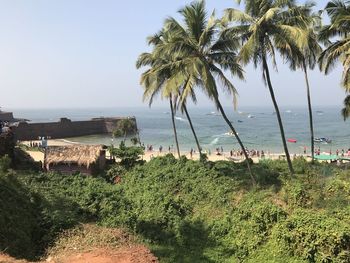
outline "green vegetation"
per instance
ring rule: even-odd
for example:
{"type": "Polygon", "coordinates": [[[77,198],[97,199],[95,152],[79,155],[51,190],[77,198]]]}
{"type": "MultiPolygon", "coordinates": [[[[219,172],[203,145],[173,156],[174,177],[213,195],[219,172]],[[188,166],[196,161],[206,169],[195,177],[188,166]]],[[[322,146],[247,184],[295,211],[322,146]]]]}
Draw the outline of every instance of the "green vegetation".
{"type": "Polygon", "coordinates": [[[144,150],[140,147],[133,146],[129,147],[127,147],[123,141],[119,144],[119,148],[109,147],[109,151],[112,157],[115,157],[119,159],[119,164],[127,169],[134,167],[136,164],[140,164],[144,161],[140,160],[140,156],[144,154],[144,150]]]}
{"type": "MultiPolygon", "coordinates": [[[[240,79],[244,79],[244,72],[243,67],[249,63],[253,64],[255,68],[261,67],[263,75],[263,82],[268,88],[275,111],[281,135],[282,142],[290,173],[293,177],[294,172],[285,135],[283,123],[272,82],[272,76],[269,63],[277,70],[276,56],[278,52],[292,70],[301,69],[305,77],[308,110],[309,114],[311,155],[314,156],[314,136],[310,84],[308,77],[308,69],[314,69],[318,61],[321,70],[328,74],[339,61],[343,66],[342,85],[348,93],[350,89],[350,51],[349,46],[350,4],[349,0],[333,0],[329,2],[323,11],[329,16],[331,24],[322,26],[321,11],[315,12],[313,2],[306,0],[304,4],[291,0],[240,0],[236,2],[243,5],[241,9],[231,8],[226,9],[222,18],[216,18],[214,10],[209,16],[205,8],[205,1],[194,1],[183,8],[179,10],[181,22],[170,16],[165,21],[162,29],[148,38],[148,43],[152,48],[151,52],[141,54],[136,63],[137,68],[148,67],[141,75],[141,84],[144,89],[144,98],[151,105],[157,95],[169,99],[175,140],[180,158],[174,115],[177,104],[187,117],[201,157],[201,147],[186,107],[187,99],[197,102],[196,94],[198,89],[204,92],[213,103],[230,128],[243,151],[253,184],[257,183],[251,170],[250,163],[244,146],[231,122],[227,117],[219,99],[218,83],[232,97],[235,104],[238,93],[233,81],[227,77],[227,73],[240,79]]],[[[344,101],[342,112],[345,121],[350,115],[350,95],[344,101]]]]}
{"type": "MultiPolygon", "coordinates": [[[[135,146],[125,147],[125,140],[128,133],[137,132],[133,123],[128,119],[121,121],[114,135],[125,137],[119,148],[110,148],[111,155],[119,161],[100,177],[87,177],[77,174],[69,176],[60,174],[35,172],[39,167],[30,163],[20,151],[15,152],[13,139],[0,140],[0,194],[0,250],[19,258],[38,259],[59,239],[63,247],[67,241],[59,237],[61,233],[74,233],[81,222],[126,229],[148,244],[162,262],[241,262],[350,263],[350,172],[344,167],[338,167],[328,164],[310,164],[301,158],[291,161],[285,139],[283,125],[273,87],[268,62],[275,66],[275,50],[286,60],[291,68],[304,70],[310,118],[310,136],[313,141],[310,88],[307,69],[313,69],[317,59],[322,70],[327,74],[339,59],[343,65],[343,86],[349,91],[350,57],[349,46],[349,1],[334,0],[329,2],[325,10],[330,18],[331,24],[320,28],[320,16],[312,12],[313,4],[298,5],[292,0],[244,0],[244,11],[227,9],[222,19],[207,15],[204,1],[194,2],[180,10],[182,23],[170,17],[165,21],[163,29],[148,40],[153,51],[140,55],[136,67],[149,66],[140,79],[145,89],[144,97],[151,105],[155,96],[160,94],[169,100],[176,144],[179,158],[175,159],[172,155],[156,158],[147,163],[139,159],[144,149],[135,146]],[[243,80],[243,65],[251,62],[256,66],[260,65],[275,108],[287,161],[265,161],[254,165],[249,159],[243,145],[220,102],[217,79],[235,101],[237,89],[226,76],[226,71],[243,80]],[[196,103],[196,88],[201,89],[212,101],[232,131],[246,156],[246,161],[238,164],[225,161],[209,162],[203,157],[200,163],[180,156],[174,118],[175,112],[178,107],[186,113],[199,150],[200,146],[186,107],[188,97],[196,103]],[[322,53],[320,43],[324,44],[326,48],[322,53]]],[[[350,116],[350,100],[349,95],[344,102],[345,107],[342,112],[345,119],[350,116]]],[[[140,142],[139,138],[133,138],[134,145],[140,142]]]]}
{"type": "Polygon", "coordinates": [[[113,132],[113,136],[115,137],[119,137],[124,136],[124,142],[126,141],[126,137],[128,134],[132,134],[137,132],[136,126],[135,122],[131,119],[127,118],[128,119],[122,119],[117,123],[117,127],[113,132]]]}
{"type": "Polygon", "coordinates": [[[122,178],[120,184],[114,185],[102,178],[85,177],[80,175],[69,176],[51,173],[46,174],[21,171],[0,173],[0,237],[0,250],[4,250],[11,255],[34,259],[44,254],[46,248],[52,246],[60,233],[80,223],[94,223],[108,227],[122,227],[139,236],[163,262],[349,262],[350,254],[350,172],[334,166],[319,164],[310,165],[301,158],[293,162],[297,175],[292,179],[288,177],[288,164],[284,161],[267,161],[251,166],[257,177],[257,187],[252,187],[249,174],[244,163],[239,164],[223,161],[215,162],[198,162],[183,158],[176,160],[171,154],[127,169],[112,167],[109,173],[118,172],[122,178]]]}

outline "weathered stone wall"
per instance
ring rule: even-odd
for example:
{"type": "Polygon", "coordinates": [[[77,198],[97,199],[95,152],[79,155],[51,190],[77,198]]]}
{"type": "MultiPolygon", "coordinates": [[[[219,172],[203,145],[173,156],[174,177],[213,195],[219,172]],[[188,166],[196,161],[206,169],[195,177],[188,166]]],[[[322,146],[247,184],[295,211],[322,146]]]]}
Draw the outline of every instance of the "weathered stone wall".
{"type": "MultiPolygon", "coordinates": [[[[44,123],[24,123],[26,122],[19,123],[19,125],[13,128],[14,135],[16,140],[37,140],[39,136],[49,136],[53,139],[83,136],[87,135],[102,134],[111,133],[117,127],[118,123],[122,118],[98,118],[87,121],[72,121],[66,118],[62,118],[60,122],[44,123]]],[[[134,122],[136,128],[136,119],[133,117],[129,118],[134,122]]]]}
{"type": "Polygon", "coordinates": [[[14,119],[13,114],[12,112],[6,112],[0,111],[0,121],[12,121],[14,119]]]}

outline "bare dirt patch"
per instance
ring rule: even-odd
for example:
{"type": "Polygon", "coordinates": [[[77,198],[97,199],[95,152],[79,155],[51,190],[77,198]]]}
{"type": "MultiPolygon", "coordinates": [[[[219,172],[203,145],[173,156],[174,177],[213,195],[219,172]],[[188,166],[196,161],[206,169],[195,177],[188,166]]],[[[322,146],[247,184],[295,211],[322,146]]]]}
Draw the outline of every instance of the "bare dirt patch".
{"type": "MultiPolygon", "coordinates": [[[[37,263],[155,263],[159,262],[158,260],[151,252],[148,248],[142,245],[138,244],[136,238],[122,230],[101,227],[94,225],[84,224],[61,234],[54,246],[48,250],[48,257],[37,263]]],[[[17,260],[4,254],[0,254],[0,263],[29,263],[28,261],[22,260],[17,260]]]]}

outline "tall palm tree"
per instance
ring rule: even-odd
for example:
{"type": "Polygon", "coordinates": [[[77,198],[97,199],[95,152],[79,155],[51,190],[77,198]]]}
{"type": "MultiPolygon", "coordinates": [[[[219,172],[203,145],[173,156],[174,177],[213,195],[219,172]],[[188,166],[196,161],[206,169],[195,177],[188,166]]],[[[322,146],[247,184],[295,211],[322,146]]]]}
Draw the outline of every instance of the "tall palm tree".
{"type": "Polygon", "coordinates": [[[344,107],[341,111],[342,116],[343,116],[345,122],[350,116],[350,95],[348,95],[344,100],[343,105],[344,103],[344,107]]]}
{"type": "MultiPolygon", "coordinates": [[[[143,73],[141,80],[142,84],[146,86],[145,97],[154,95],[164,89],[169,90],[170,85],[171,91],[167,93],[163,91],[162,95],[169,98],[171,112],[171,116],[178,156],[180,157],[180,153],[175,121],[175,114],[177,107],[176,105],[179,105],[181,110],[185,114],[196,142],[200,158],[202,161],[202,156],[200,144],[186,105],[186,100],[177,101],[183,89],[180,87],[185,85],[186,81],[178,82],[170,82],[168,81],[172,73],[172,68],[168,66],[176,57],[175,53],[170,56],[166,54],[155,54],[145,53],[140,55],[137,65],[138,68],[142,66],[148,65],[148,66],[152,65],[153,68],[143,73]],[[162,81],[158,82],[160,74],[164,77],[162,81]]],[[[166,28],[165,28],[154,36],[149,37],[149,44],[155,47],[161,43],[165,43],[172,38],[172,31],[166,28]]],[[[186,94],[196,103],[196,97],[194,93],[186,94]]],[[[152,103],[153,99],[149,101],[152,103]]]]}
{"type": "MultiPolygon", "coordinates": [[[[169,70],[163,70],[162,72],[158,72],[158,74],[150,74],[156,68],[168,63],[167,57],[162,56],[158,56],[153,53],[142,53],[139,57],[136,63],[136,66],[138,69],[144,66],[149,66],[150,68],[143,73],[141,77],[141,85],[145,87],[143,98],[144,100],[148,100],[150,107],[152,104],[155,96],[162,92],[166,82],[169,78],[171,74],[169,70]]],[[[175,142],[178,158],[181,156],[180,151],[175,120],[175,108],[173,102],[174,97],[172,93],[167,93],[166,97],[169,101],[169,105],[170,107],[172,124],[175,142]]],[[[161,38],[167,36],[161,31],[160,33],[153,36],[149,38],[149,44],[155,46],[161,42],[161,38]]]]}
{"type": "Polygon", "coordinates": [[[314,160],[314,136],[313,119],[310,86],[308,74],[308,69],[312,70],[315,68],[319,54],[323,51],[318,41],[318,37],[316,31],[319,27],[321,22],[321,18],[319,14],[312,13],[312,8],[316,5],[311,2],[301,6],[293,7],[295,12],[291,12],[293,17],[297,11],[300,16],[304,16],[304,21],[309,21],[309,26],[302,32],[305,36],[304,41],[299,42],[300,46],[296,46],[291,42],[286,50],[284,43],[280,46],[280,50],[282,55],[290,64],[291,69],[294,70],[301,69],[304,73],[304,75],[306,86],[307,99],[309,116],[309,121],[311,142],[311,149],[312,163],[314,160]]]}
{"type": "Polygon", "coordinates": [[[185,83],[180,97],[180,101],[185,100],[189,94],[194,93],[195,88],[200,88],[213,102],[222,115],[238,142],[247,161],[247,166],[252,180],[255,185],[256,180],[252,172],[248,154],[241,140],[225,112],[220,101],[216,78],[220,81],[223,89],[227,94],[232,96],[235,103],[237,92],[234,86],[225,75],[223,70],[227,70],[233,75],[243,79],[243,70],[237,60],[237,56],[236,51],[239,45],[238,40],[225,38],[220,34],[218,34],[218,23],[214,13],[208,20],[204,1],[198,1],[190,4],[179,11],[184,21],[184,26],[173,18],[168,18],[165,25],[173,32],[174,38],[169,42],[157,46],[157,53],[162,54],[177,54],[177,59],[170,65],[177,74],[172,74],[170,82],[181,83],[185,83]]]}
{"type": "MultiPolygon", "coordinates": [[[[287,49],[293,45],[297,46],[303,35],[300,27],[305,23],[302,18],[298,18],[297,14],[292,13],[296,11],[292,0],[242,0],[245,4],[245,12],[234,8],[226,9],[223,19],[223,24],[234,22],[233,26],[226,30],[226,34],[240,34],[243,44],[239,53],[240,61],[245,64],[247,64],[252,61],[255,67],[262,65],[264,82],[268,87],[276,114],[282,139],[283,146],[290,172],[293,176],[294,172],[286,140],[281,116],[272,85],[268,61],[269,56],[275,68],[277,67],[275,59],[275,50],[287,49]]],[[[242,1],[238,0],[239,4],[242,1]]]]}
{"type": "Polygon", "coordinates": [[[326,12],[330,18],[331,22],[330,24],[323,27],[319,35],[320,40],[324,42],[328,46],[321,54],[319,59],[320,69],[327,74],[333,69],[336,63],[341,62],[343,66],[342,85],[348,93],[350,90],[350,35],[349,37],[350,29],[350,1],[333,0],[328,3],[325,9],[326,12]],[[333,43],[331,38],[337,37],[333,43]]]}
{"type": "MultiPolygon", "coordinates": [[[[196,143],[199,155],[199,159],[201,160],[203,159],[202,150],[200,145],[199,140],[196,133],[190,116],[187,107],[187,103],[186,105],[187,100],[185,99],[181,99],[183,100],[179,100],[178,104],[182,113],[185,113],[186,117],[188,121],[193,135],[196,143]]],[[[191,93],[190,96],[193,102],[196,102],[196,95],[193,93],[191,93]]],[[[180,89],[178,94],[178,98],[180,98],[181,97],[182,89],[180,89]]]]}

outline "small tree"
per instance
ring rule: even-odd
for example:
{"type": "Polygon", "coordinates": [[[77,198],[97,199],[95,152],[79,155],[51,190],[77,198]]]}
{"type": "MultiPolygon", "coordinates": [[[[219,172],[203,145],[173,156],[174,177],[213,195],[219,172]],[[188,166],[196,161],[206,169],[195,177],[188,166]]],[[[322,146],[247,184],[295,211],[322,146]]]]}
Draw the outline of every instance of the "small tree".
{"type": "Polygon", "coordinates": [[[113,136],[115,137],[119,137],[124,136],[124,142],[125,142],[127,134],[132,133],[134,133],[136,129],[135,128],[135,122],[128,118],[126,119],[122,119],[117,123],[117,127],[113,132],[113,136]]]}
{"type": "Polygon", "coordinates": [[[122,141],[119,146],[119,148],[110,147],[109,149],[111,156],[120,159],[120,165],[121,165],[127,169],[133,168],[136,165],[142,163],[141,159],[140,161],[140,156],[144,154],[143,148],[134,146],[128,147],[124,144],[126,143],[122,141]]]}

